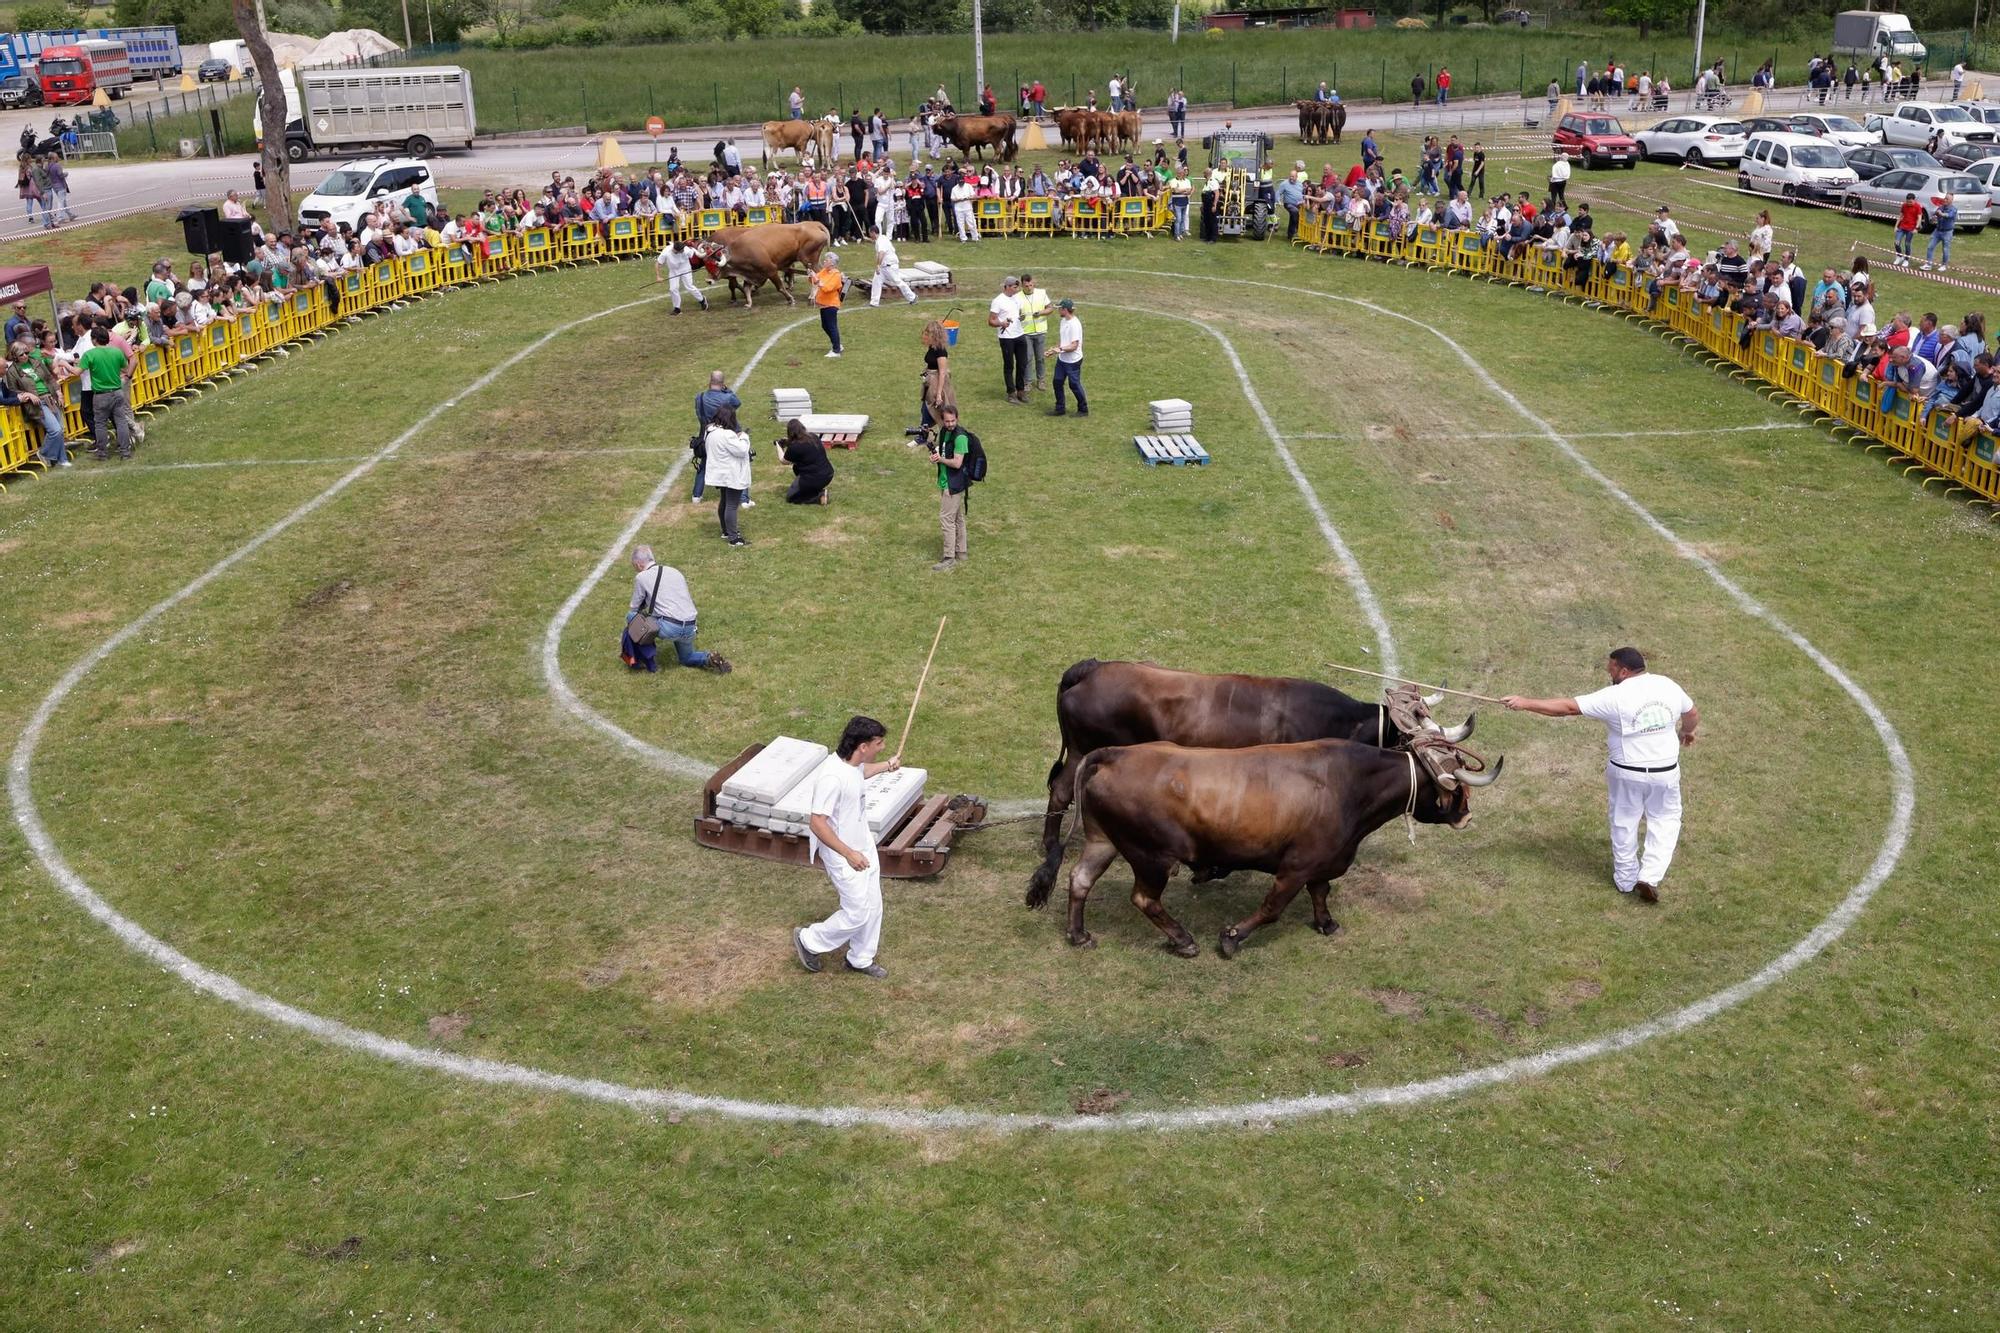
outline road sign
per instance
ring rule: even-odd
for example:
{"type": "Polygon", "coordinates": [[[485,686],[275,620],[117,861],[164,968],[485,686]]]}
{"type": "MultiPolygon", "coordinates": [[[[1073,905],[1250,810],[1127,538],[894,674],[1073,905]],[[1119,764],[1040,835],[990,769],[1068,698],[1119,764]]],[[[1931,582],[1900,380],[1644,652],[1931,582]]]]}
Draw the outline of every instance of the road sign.
{"type": "Polygon", "coordinates": [[[663,119],[657,116],[651,116],[645,123],[645,131],[656,139],[664,134],[666,126],[663,119]]]}

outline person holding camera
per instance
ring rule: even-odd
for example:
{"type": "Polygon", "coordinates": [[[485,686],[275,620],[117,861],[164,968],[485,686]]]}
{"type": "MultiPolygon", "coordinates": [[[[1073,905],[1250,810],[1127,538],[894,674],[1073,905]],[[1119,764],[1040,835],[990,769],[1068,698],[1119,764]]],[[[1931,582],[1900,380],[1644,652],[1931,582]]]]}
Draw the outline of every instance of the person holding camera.
{"type": "Polygon", "coordinates": [[[750,483],[750,463],[753,456],[748,435],[739,428],[735,407],[722,407],[715,412],[707,428],[704,439],[707,455],[707,479],[719,492],[718,515],[722,534],[732,547],[748,546],[749,542],[739,531],[737,517],[750,483]]]}
{"type": "Polygon", "coordinates": [[[947,572],[968,560],[966,501],[968,489],[976,477],[968,465],[979,446],[976,437],[960,426],[957,406],[948,404],[940,407],[937,437],[928,456],[937,466],[937,483],[940,499],[940,523],[943,547],[941,560],[930,567],[935,572],[947,572]]]}
{"type": "Polygon", "coordinates": [[[788,423],[786,438],[777,442],[778,456],[792,468],[796,477],[785,497],[789,504],[829,504],[829,487],[835,473],[820,437],[805,428],[800,420],[795,418],[788,423]]]}
{"type": "Polygon", "coordinates": [[[686,579],[679,570],[657,563],[651,546],[635,547],[630,560],[635,571],[634,589],[621,638],[620,657],[630,671],[658,672],[657,645],[662,639],[673,643],[679,665],[729,675],[733,665],[720,654],[696,649],[697,613],[686,579]]]}
{"type": "Polygon", "coordinates": [[[937,412],[944,404],[957,405],[951,380],[949,335],[942,322],[934,319],[925,324],[921,337],[925,348],[920,407],[921,435],[938,422],[937,412]]]}
{"type": "Polygon", "coordinates": [[[696,396],[697,431],[691,442],[691,449],[695,462],[695,473],[691,501],[697,503],[704,499],[707,456],[705,439],[707,430],[717,411],[723,408],[734,410],[741,407],[740,398],[727,386],[725,374],[720,370],[713,370],[707,388],[696,396]]]}

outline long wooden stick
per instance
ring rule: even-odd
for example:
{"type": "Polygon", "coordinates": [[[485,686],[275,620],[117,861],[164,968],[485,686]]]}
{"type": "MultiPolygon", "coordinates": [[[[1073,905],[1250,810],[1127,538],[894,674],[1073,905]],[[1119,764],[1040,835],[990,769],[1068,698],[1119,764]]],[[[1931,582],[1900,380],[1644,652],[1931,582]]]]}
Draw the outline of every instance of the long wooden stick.
{"type": "Polygon", "coordinates": [[[1416,686],[1425,691],[1443,693],[1498,704],[1502,703],[1502,699],[1477,693],[1428,684],[1366,669],[1328,661],[1327,666],[1397,683],[1416,686]]]}
{"type": "Polygon", "coordinates": [[[949,615],[940,617],[940,622],[918,684],[894,758],[900,762],[908,735],[911,729],[924,686],[949,615]]]}

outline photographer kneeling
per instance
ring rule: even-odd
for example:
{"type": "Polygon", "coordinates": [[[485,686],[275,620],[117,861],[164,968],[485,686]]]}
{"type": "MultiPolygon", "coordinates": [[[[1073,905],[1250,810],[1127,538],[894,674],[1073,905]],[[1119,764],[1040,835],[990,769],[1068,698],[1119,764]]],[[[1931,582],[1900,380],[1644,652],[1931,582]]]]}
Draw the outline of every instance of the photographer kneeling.
{"type": "Polygon", "coordinates": [[[787,502],[793,504],[829,504],[829,487],[835,473],[823,444],[817,435],[807,430],[797,418],[788,423],[786,437],[776,443],[780,459],[790,465],[796,477],[786,495],[787,502]]]}

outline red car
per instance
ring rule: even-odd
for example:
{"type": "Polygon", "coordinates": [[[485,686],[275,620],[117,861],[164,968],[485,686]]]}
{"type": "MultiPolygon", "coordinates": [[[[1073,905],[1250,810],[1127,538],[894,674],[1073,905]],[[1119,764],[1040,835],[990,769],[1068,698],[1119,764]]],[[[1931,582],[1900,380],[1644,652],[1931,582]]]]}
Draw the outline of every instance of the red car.
{"type": "Polygon", "coordinates": [[[1619,120],[1608,115],[1587,113],[1572,113],[1561,118],[1552,136],[1555,149],[1590,168],[1616,165],[1632,170],[1640,155],[1639,144],[1625,133],[1619,120]]]}

